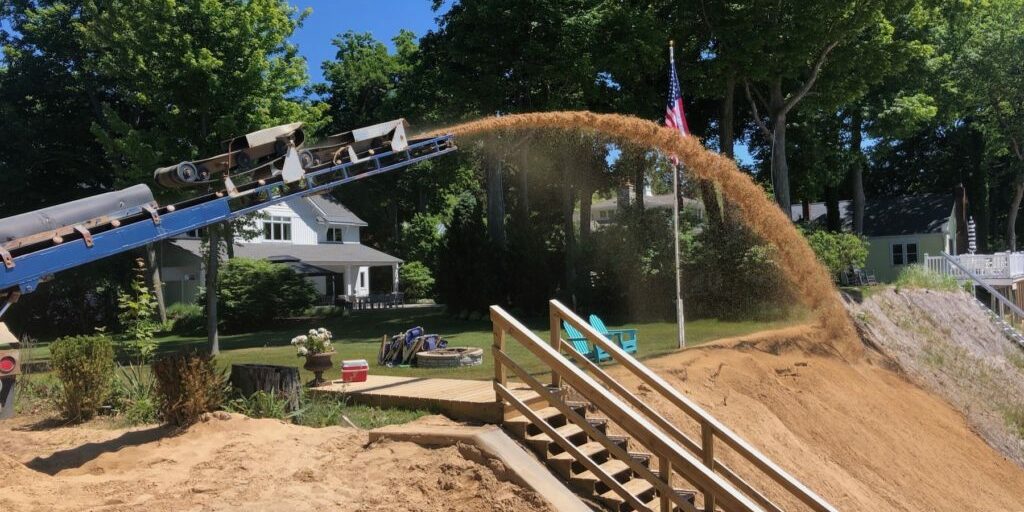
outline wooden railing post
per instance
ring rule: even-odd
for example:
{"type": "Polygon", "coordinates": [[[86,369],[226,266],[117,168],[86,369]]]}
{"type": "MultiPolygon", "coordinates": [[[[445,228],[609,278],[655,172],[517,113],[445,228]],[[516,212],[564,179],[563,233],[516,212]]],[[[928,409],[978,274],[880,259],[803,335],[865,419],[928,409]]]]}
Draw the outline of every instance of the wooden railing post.
{"type": "MultiPolygon", "coordinates": [[[[714,432],[712,427],[709,422],[701,421],[702,450],[702,459],[705,466],[711,471],[715,472],[714,441],[714,432]]],[[[713,494],[704,491],[705,509],[706,512],[715,512],[715,498],[713,494]]]]}
{"type": "MultiPolygon", "coordinates": [[[[550,344],[557,354],[562,354],[562,344],[560,318],[552,304],[549,303],[549,312],[550,344]]],[[[561,388],[561,377],[558,372],[552,369],[551,376],[551,386],[554,388],[561,388]]]]}
{"type": "MultiPolygon", "coordinates": [[[[504,353],[505,347],[506,326],[492,315],[493,336],[492,357],[494,361],[494,382],[503,386],[507,386],[507,370],[498,357],[494,355],[499,352],[504,353]]],[[[498,396],[496,401],[503,402],[502,398],[498,396]]]]}
{"type": "MultiPolygon", "coordinates": [[[[665,456],[663,455],[659,457],[659,475],[663,481],[667,484],[669,488],[672,488],[672,469],[670,460],[665,456]]],[[[670,496],[662,494],[660,500],[660,512],[673,512],[674,504],[670,496]]]]}

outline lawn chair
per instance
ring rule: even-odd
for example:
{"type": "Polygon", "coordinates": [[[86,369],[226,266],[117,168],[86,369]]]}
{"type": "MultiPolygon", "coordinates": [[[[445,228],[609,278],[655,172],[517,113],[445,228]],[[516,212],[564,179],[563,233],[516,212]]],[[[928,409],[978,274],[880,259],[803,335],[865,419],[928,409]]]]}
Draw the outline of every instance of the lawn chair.
{"type": "Polygon", "coordinates": [[[626,352],[632,354],[636,354],[638,349],[637,329],[608,330],[601,318],[596,315],[592,314],[588,317],[590,325],[601,334],[614,341],[626,352]]]}
{"type": "Polygon", "coordinates": [[[567,340],[578,353],[597,363],[607,361],[612,358],[608,353],[597,346],[592,346],[586,337],[574,327],[563,320],[561,324],[567,335],[567,340]]]}

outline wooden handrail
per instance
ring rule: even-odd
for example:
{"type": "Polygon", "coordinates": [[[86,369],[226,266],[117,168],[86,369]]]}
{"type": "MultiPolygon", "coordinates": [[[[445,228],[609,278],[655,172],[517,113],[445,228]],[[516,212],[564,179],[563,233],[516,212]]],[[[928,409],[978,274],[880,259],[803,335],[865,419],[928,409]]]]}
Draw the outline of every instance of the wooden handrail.
{"type": "MultiPolygon", "coordinates": [[[[713,456],[713,442],[715,437],[719,438],[745,459],[786,490],[816,512],[836,512],[835,508],[765,456],[694,402],[684,396],[659,376],[597,331],[580,317],[555,299],[550,304],[551,312],[577,329],[592,343],[609,353],[611,357],[659,394],[699,423],[702,430],[702,462],[709,451],[711,456],[710,461],[715,464],[713,456]]],[[[705,466],[712,471],[714,466],[705,466]]]]}
{"type": "MultiPolygon", "coordinates": [[[[765,512],[762,508],[719,475],[707,468],[703,462],[673,440],[665,435],[647,420],[577,367],[563,355],[541,340],[531,331],[498,306],[491,306],[491,318],[495,328],[509,333],[517,341],[560,376],[561,380],[583,396],[637,441],[649,448],[659,457],[664,457],[678,473],[698,487],[707,495],[714,496],[720,506],[727,510],[741,512],[765,512]]],[[[495,342],[495,348],[504,352],[504,336],[500,343],[495,342]]]]}

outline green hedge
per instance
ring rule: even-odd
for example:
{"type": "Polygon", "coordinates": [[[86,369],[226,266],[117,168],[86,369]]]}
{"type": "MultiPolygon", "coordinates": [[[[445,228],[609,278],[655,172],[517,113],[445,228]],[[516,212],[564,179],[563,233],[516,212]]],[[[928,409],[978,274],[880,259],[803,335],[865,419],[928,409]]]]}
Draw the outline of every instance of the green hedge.
{"type": "MultiPolygon", "coordinates": [[[[225,263],[219,275],[218,292],[218,314],[226,329],[251,331],[269,325],[275,320],[297,315],[316,304],[317,294],[312,284],[287,266],[266,261],[243,258],[234,258],[225,263]]],[[[205,302],[205,294],[201,294],[201,302],[205,302]]]]}

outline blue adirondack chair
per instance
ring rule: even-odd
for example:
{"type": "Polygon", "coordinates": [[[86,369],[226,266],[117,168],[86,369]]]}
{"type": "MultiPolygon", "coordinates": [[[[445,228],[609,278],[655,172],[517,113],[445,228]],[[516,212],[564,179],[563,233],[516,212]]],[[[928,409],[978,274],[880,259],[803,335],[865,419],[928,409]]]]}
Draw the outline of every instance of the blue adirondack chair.
{"type": "Polygon", "coordinates": [[[617,343],[626,353],[635,354],[638,348],[637,329],[608,330],[601,318],[596,315],[592,314],[588,317],[590,325],[601,334],[617,343]]]}
{"type": "Polygon", "coordinates": [[[567,340],[577,352],[591,360],[598,363],[610,360],[611,356],[607,352],[596,346],[592,346],[587,338],[573,326],[563,320],[561,325],[567,334],[567,340]]]}

